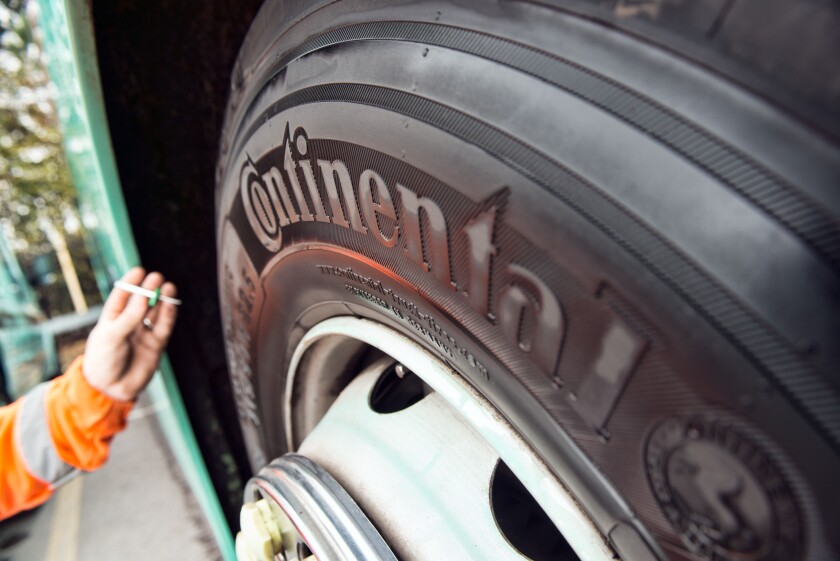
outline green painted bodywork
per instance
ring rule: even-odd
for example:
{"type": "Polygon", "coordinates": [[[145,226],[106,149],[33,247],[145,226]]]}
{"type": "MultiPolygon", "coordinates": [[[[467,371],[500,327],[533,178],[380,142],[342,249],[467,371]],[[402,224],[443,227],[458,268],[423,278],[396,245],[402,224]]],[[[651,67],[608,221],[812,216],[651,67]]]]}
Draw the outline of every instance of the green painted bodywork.
{"type": "Polygon", "coordinates": [[[44,315],[15,255],[9,247],[5,236],[0,235],[0,353],[7,397],[15,399],[21,396],[24,392],[44,379],[45,374],[55,373],[58,367],[58,362],[54,341],[50,332],[40,328],[39,323],[44,319],[44,315]]]}
{"type": "MultiPolygon", "coordinates": [[[[58,92],[56,103],[62,125],[65,147],[79,198],[80,211],[86,226],[91,232],[94,256],[100,290],[106,295],[115,279],[132,266],[139,264],[139,257],[132,233],[113,155],[101,88],[94,37],[89,5],[85,0],[37,0],[40,8],[40,26],[43,31],[43,47],[49,55],[49,72],[58,92]]],[[[191,489],[207,518],[224,558],[229,561],[236,559],[230,532],[199,449],[168,359],[164,356],[159,372],[147,390],[154,403],[162,429],[191,489]]],[[[182,298],[189,299],[188,286],[187,291],[182,298]]]]}

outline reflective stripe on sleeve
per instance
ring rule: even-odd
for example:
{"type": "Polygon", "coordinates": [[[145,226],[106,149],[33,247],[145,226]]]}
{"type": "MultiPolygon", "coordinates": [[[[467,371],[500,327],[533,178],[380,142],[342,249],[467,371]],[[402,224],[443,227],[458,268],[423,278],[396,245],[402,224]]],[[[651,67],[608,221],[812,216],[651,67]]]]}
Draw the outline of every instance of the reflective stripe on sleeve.
{"type": "Polygon", "coordinates": [[[15,431],[15,435],[19,450],[29,472],[35,477],[56,487],[70,479],[77,470],[60,459],[54,447],[48,424],[45,405],[45,396],[49,383],[42,383],[31,390],[26,395],[19,411],[15,431]]]}

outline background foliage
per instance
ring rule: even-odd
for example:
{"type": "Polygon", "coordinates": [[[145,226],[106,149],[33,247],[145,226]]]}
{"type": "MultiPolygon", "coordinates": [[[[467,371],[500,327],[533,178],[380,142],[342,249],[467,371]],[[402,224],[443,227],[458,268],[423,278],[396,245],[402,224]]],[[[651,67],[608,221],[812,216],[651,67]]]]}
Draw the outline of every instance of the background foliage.
{"type": "Polygon", "coordinates": [[[56,93],[47,73],[44,53],[41,48],[37,26],[37,5],[20,0],[0,0],[0,235],[5,236],[38,294],[40,303],[46,314],[52,316],[73,312],[73,306],[61,272],[56,262],[55,247],[45,232],[52,228],[67,244],[86,299],[89,304],[99,303],[100,299],[88,258],[84,228],[77,209],[76,195],[64,150],[54,101],[56,93]]]}

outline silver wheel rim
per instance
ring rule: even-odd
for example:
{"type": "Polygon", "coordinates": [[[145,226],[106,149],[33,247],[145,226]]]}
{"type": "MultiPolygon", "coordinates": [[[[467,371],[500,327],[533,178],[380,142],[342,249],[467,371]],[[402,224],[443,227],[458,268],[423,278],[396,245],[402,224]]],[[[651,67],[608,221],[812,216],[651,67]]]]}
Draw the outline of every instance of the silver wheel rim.
{"type": "MultiPolygon", "coordinates": [[[[459,375],[431,353],[403,335],[379,323],[354,317],[338,317],[326,320],[312,327],[303,337],[294,352],[288,373],[284,407],[287,442],[291,451],[294,447],[293,393],[306,355],[321,342],[338,337],[356,341],[377,349],[414,373],[434,391],[435,400],[444,404],[452,414],[451,420],[444,420],[445,430],[452,430],[455,416],[489,449],[501,459],[530,493],[561,533],[579,558],[585,561],[613,560],[617,557],[603,535],[559,479],[541,460],[539,456],[492,405],[459,375]]],[[[365,470],[353,466],[355,458],[340,451],[352,446],[344,440],[353,437],[353,430],[336,437],[342,423],[355,422],[365,415],[361,407],[381,371],[365,372],[352,382],[300,446],[300,453],[324,466],[362,507],[400,557],[425,558],[435,544],[425,544],[426,551],[418,553],[415,549],[424,545],[412,535],[432,530],[431,526],[416,527],[416,519],[396,524],[389,518],[399,511],[383,507],[382,487],[393,477],[386,467],[377,474],[378,464],[368,464],[365,470]],[[355,393],[355,397],[345,397],[345,393],[355,393]]],[[[356,433],[364,433],[389,445],[395,443],[386,425],[371,426],[354,427],[356,433]]],[[[488,500],[486,505],[469,505],[462,508],[464,518],[473,521],[478,509],[490,510],[488,500]]],[[[437,525],[434,542],[463,542],[462,537],[441,535],[443,525],[437,525]]],[[[495,551],[493,559],[524,558],[510,545],[511,553],[495,551]]],[[[445,496],[436,497],[434,490],[440,482],[425,482],[432,502],[449,499],[445,496]]],[[[432,418],[447,417],[439,412],[414,419],[414,425],[428,423],[432,418]]],[[[464,486],[471,486],[470,480],[466,477],[461,480],[464,486]]],[[[505,541],[497,527],[495,532],[505,541]]]]}
{"type": "Polygon", "coordinates": [[[282,536],[282,550],[275,553],[275,559],[307,561],[297,547],[304,542],[319,560],[351,560],[396,561],[394,556],[373,526],[345,490],[321,467],[306,457],[294,454],[285,454],[260,470],[259,474],[249,480],[245,490],[246,501],[267,498],[276,506],[272,510],[282,536]]]}

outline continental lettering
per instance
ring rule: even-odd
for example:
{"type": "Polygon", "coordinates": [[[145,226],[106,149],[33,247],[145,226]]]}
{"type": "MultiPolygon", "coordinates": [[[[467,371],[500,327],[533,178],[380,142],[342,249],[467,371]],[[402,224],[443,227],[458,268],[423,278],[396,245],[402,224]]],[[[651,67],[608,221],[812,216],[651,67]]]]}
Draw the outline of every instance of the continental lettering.
{"type": "Polygon", "coordinates": [[[514,281],[501,291],[499,301],[498,320],[504,334],[523,351],[530,353],[535,363],[550,376],[554,374],[564,334],[564,321],[561,307],[555,295],[546,284],[533,273],[518,265],[510,264],[508,270],[514,281]],[[535,327],[531,335],[526,334],[523,329],[529,314],[535,327]]]}
{"type": "Polygon", "coordinates": [[[359,182],[359,191],[366,222],[370,225],[370,230],[381,244],[386,247],[393,247],[398,241],[399,226],[394,225],[389,235],[382,231],[377,215],[381,215],[396,221],[396,212],[390,195],[383,179],[374,170],[365,170],[361,175],[359,182]]]}
{"type": "Polygon", "coordinates": [[[291,202],[285,183],[279,171],[275,168],[271,168],[269,171],[262,175],[264,186],[260,186],[268,193],[272,203],[272,208],[276,215],[278,222],[283,226],[287,226],[290,222],[293,223],[299,222],[300,218],[291,202]]]}
{"type": "Polygon", "coordinates": [[[496,254],[497,248],[492,242],[495,228],[496,208],[494,207],[470,221],[464,229],[469,245],[469,279],[466,295],[475,309],[484,316],[489,315],[489,295],[491,259],[496,254]]]}
{"type": "MultiPolygon", "coordinates": [[[[261,166],[247,157],[240,174],[240,194],[250,226],[259,241],[268,251],[277,252],[282,248],[282,228],[302,222],[319,222],[350,230],[362,236],[370,236],[384,248],[394,248],[450,290],[462,292],[472,307],[489,321],[497,324],[506,337],[533,360],[549,377],[554,375],[564,334],[563,314],[559,301],[547,285],[532,272],[515,263],[503,264],[509,280],[505,286],[493,286],[495,261],[499,254],[494,239],[499,210],[495,206],[479,213],[459,231],[451,233],[445,212],[432,197],[419,195],[410,185],[392,182],[378,170],[367,168],[354,177],[342,159],[317,159],[309,152],[307,133],[299,127],[292,136],[287,125],[280,157],[263,158],[261,166]],[[453,241],[467,248],[466,277],[456,284],[451,260],[453,241]]],[[[407,310],[413,327],[449,353],[456,347],[449,336],[427,318],[413,316],[410,302],[398,302],[390,307],[399,315],[407,310]]],[[[347,278],[370,287],[387,304],[383,286],[348,270],[322,265],[321,272],[347,278]]],[[[475,357],[463,355],[472,365],[475,357]]]]}
{"type": "Polygon", "coordinates": [[[283,166],[290,183],[293,192],[299,209],[300,220],[305,221],[312,221],[314,218],[310,211],[302,190],[300,184],[298,175],[296,162],[292,158],[291,150],[286,150],[284,154],[284,161],[283,166]]]}
{"type": "Polygon", "coordinates": [[[406,238],[404,254],[451,288],[454,288],[451,277],[449,254],[449,237],[445,218],[439,206],[429,198],[419,197],[411,190],[397,183],[397,188],[401,196],[402,204],[402,215],[406,238]],[[430,233],[430,243],[427,248],[422,239],[421,221],[421,210],[426,219],[430,233]]]}
{"type": "Polygon", "coordinates": [[[351,226],[353,230],[363,234],[367,233],[367,229],[362,223],[358,208],[351,178],[346,165],[340,160],[335,160],[331,162],[324,160],[317,160],[319,165],[326,189],[332,213],[332,220],[334,224],[346,228],[351,226]],[[348,224],[335,181],[337,176],[342,195],[351,222],[348,224]]]}
{"type": "Polygon", "coordinates": [[[260,242],[270,251],[276,252],[282,247],[282,231],[271,189],[267,187],[265,183],[259,181],[259,175],[253,162],[249,158],[243,167],[240,176],[240,191],[249,224],[260,242]]]}

